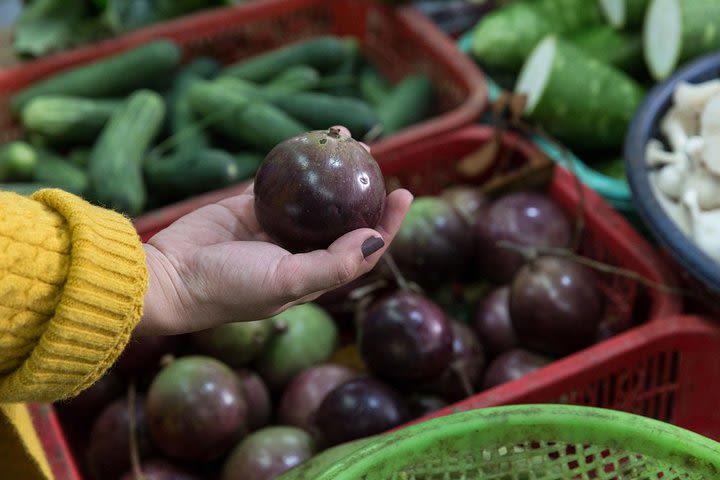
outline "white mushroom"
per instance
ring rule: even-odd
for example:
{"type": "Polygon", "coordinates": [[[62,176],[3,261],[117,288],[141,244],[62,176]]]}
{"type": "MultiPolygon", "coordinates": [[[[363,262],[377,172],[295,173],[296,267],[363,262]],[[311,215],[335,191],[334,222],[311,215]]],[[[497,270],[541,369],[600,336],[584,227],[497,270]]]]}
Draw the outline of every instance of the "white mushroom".
{"type": "Polygon", "coordinates": [[[656,139],[651,139],[646,146],[645,154],[646,164],[652,167],[683,162],[682,153],[666,151],[660,141],[656,139]]]}
{"type": "Polygon", "coordinates": [[[667,139],[672,149],[676,151],[682,151],[688,138],[698,133],[698,116],[691,110],[672,106],[669,110],[660,123],[660,129],[667,139]]]}
{"type": "Polygon", "coordinates": [[[699,165],[702,164],[702,152],[704,145],[704,139],[699,136],[692,136],[687,139],[685,144],[684,153],[699,165]]]}
{"type": "Polygon", "coordinates": [[[714,96],[720,93],[720,80],[716,79],[696,84],[692,84],[688,82],[681,82],[677,85],[673,95],[673,104],[691,109],[697,112],[701,112],[710,97],[714,96]]]}
{"type": "Polygon", "coordinates": [[[691,222],[691,236],[700,249],[716,260],[720,260],[720,209],[705,212],[701,211],[698,201],[697,192],[690,190],[683,197],[683,204],[687,208],[691,222]]]}
{"type": "Polygon", "coordinates": [[[688,175],[687,164],[685,163],[676,163],[663,166],[656,174],[656,181],[658,190],[672,199],[679,199],[683,194],[688,175]]]}
{"type": "Polygon", "coordinates": [[[691,168],[687,173],[683,189],[685,193],[692,191],[696,192],[698,205],[703,210],[708,210],[720,208],[720,178],[705,168],[699,168],[695,169],[691,168]]]}
{"type": "Polygon", "coordinates": [[[703,138],[702,158],[704,166],[711,172],[716,174],[720,174],[720,133],[715,135],[703,138]]]}
{"type": "Polygon", "coordinates": [[[680,230],[690,238],[692,233],[691,228],[691,223],[688,211],[680,202],[671,200],[661,192],[659,192],[656,185],[652,185],[652,188],[658,201],[670,219],[673,220],[680,230]]]}
{"type": "Polygon", "coordinates": [[[720,92],[710,98],[703,108],[700,117],[700,135],[703,137],[707,137],[720,134],[720,92]]]}

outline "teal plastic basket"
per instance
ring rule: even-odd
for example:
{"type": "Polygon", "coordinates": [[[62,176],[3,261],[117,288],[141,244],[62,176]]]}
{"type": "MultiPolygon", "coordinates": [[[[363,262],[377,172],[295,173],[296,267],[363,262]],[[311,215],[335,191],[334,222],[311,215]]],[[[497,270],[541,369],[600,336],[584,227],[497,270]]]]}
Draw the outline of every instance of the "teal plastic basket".
{"type": "Polygon", "coordinates": [[[281,476],[278,480],[626,480],[715,480],[720,478],[720,444],[700,435],[660,421],[628,413],[593,407],[562,405],[516,405],[474,410],[440,417],[373,438],[369,441],[321,454],[281,476]]]}
{"type": "MultiPolygon", "coordinates": [[[[631,191],[627,182],[606,175],[590,167],[568,149],[564,151],[537,135],[531,135],[531,140],[536,144],[556,162],[573,171],[583,183],[598,193],[616,209],[626,215],[635,223],[637,219],[632,201],[631,191]]],[[[460,37],[457,44],[460,51],[471,57],[472,29],[460,37]]],[[[501,92],[500,86],[488,76],[486,76],[488,87],[488,97],[491,102],[498,98],[501,92]]],[[[490,118],[486,115],[480,119],[481,123],[488,122],[490,118]]]]}

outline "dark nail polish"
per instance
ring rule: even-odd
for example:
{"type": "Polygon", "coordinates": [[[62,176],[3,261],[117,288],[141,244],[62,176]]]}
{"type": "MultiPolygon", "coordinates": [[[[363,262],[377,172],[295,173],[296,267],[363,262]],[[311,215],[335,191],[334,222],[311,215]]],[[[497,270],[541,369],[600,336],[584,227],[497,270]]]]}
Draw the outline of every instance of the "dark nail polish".
{"type": "Polygon", "coordinates": [[[384,240],[380,237],[370,237],[364,241],[361,247],[361,249],[364,259],[381,249],[385,244],[384,240]]]}

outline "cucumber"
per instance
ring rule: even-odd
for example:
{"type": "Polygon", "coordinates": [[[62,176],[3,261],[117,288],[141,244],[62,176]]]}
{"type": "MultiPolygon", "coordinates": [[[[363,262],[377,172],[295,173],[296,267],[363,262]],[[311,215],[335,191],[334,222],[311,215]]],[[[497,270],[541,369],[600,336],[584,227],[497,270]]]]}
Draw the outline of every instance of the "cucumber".
{"type": "Polygon", "coordinates": [[[387,136],[424,119],[428,113],[433,99],[433,86],[431,80],[423,74],[414,74],[406,77],[393,88],[382,104],[377,107],[377,113],[382,125],[382,135],[387,136]]]}
{"type": "Polygon", "coordinates": [[[634,77],[639,77],[646,73],[643,57],[642,35],[638,32],[617,30],[608,25],[599,25],[568,34],[567,39],[589,55],[599,60],[617,67],[634,77]]]}
{"type": "Polygon", "coordinates": [[[88,165],[90,156],[91,148],[75,148],[68,153],[67,157],[67,161],[71,164],[81,168],[86,169],[88,165]]]}
{"type": "Polygon", "coordinates": [[[224,150],[206,148],[192,153],[184,152],[146,162],[144,166],[144,174],[148,189],[152,195],[165,200],[176,200],[218,189],[237,183],[240,178],[240,172],[234,156],[224,150]]]}
{"type": "Polygon", "coordinates": [[[254,176],[257,170],[264,159],[264,155],[257,152],[241,152],[234,155],[235,164],[238,166],[238,176],[239,180],[245,180],[254,176]]]}
{"type": "Polygon", "coordinates": [[[39,182],[18,182],[16,183],[0,183],[0,191],[10,191],[25,196],[29,196],[33,194],[37,191],[47,188],[55,188],[55,186],[51,184],[39,182]]]}
{"type": "Polygon", "coordinates": [[[60,95],[41,95],[30,100],[21,111],[21,121],[26,130],[41,135],[53,144],[90,143],[95,139],[113,113],[118,109],[122,102],[121,100],[106,100],[60,95]]]}
{"type": "Polygon", "coordinates": [[[317,86],[321,79],[321,76],[317,69],[306,65],[295,65],[284,70],[265,84],[265,89],[271,91],[281,91],[285,90],[296,91],[300,91],[309,90],[317,86]]]}
{"type": "Polygon", "coordinates": [[[32,182],[41,183],[56,188],[60,188],[78,195],[84,195],[88,186],[88,176],[83,169],[71,164],[53,152],[33,146],[23,141],[15,141],[3,146],[0,152],[0,182],[32,182]]]}
{"type": "Polygon", "coordinates": [[[592,58],[566,40],[550,35],[541,41],[531,53],[521,71],[514,89],[516,93],[528,95],[524,115],[564,142],[571,147],[587,149],[617,149],[621,147],[628,125],[644,96],[644,90],[633,78],[616,68],[592,58]]]}
{"type": "Polygon", "coordinates": [[[101,132],[91,151],[88,167],[92,189],[92,197],[98,203],[108,208],[112,208],[129,215],[136,215],[142,212],[146,202],[146,191],[142,175],[142,166],[147,151],[162,125],[165,109],[165,105],[161,96],[153,91],[141,89],[130,95],[122,107],[115,112],[101,132]]]}
{"type": "Polygon", "coordinates": [[[33,181],[50,185],[80,196],[84,196],[87,192],[89,185],[89,177],[85,170],[70,163],[66,159],[46,150],[39,150],[37,153],[37,161],[33,175],[33,181]]]}
{"type": "Polygon", "coordinates": [[[319,91],[333,95],[342,96],[358,96],[357,88],[355,80],[355,75],[360,59],[359,44],[355,43],[351,52],[334,68],[327,73],[324,83],[320,81],[319,91]]]}
{"type": "Polygon", "coordinates": [[[98,98],[119,96],[152,84],[159,79],[170,75],[179,63],[181,58],[181,50],[175,43],[168,40],[156,40],[132,49],[54,74],[21,90],[11,97],[10,106],[13,113],[17,116],[29,100],[41,95],[54,94],[98,98]]]}
{"type": "Polygon", "coordinates": [[[604,17],[609,25],[616,29],[634,29],[642,24],[649,0],[598,0],[599,6],[604,17]]]}
{"type": "Polygon", "coordinates": [[[358,76],[358,85],[361,96],[373,106],[377,106],[382,105],[392,90],[392,85],[374,66],[366,65],[361,70],[358,76]]]}
{"type": "Polygon", "coordinates": [[[647,12],[643,26],[643,45],[645,62],[652,77],[657,81],[665,80],[679,65],[690,59],[720,48],[720,2],[704,0],[651,0],[647,12]]]}
{"type": "Polygon", "coordinates": [[[193,85],[190,91],[190,100],[193,110],[203,116],[213,115],[214,120],[209,127],[233,142],[242,146],[249,146],[261,152],[266,153],[281,141],[309,130],[305,125],[278,108],[246,94],[228,89],[218,82],[204,82],[193,85]]]}
{"type": "Polygon", "coordinates": [[[168,141],[176,152],[186,152],[193,153],[210,146],[210,140],[206,131],[198,126],[198,120],[190,104],[190,90],[193,85],[201,81],[209,79],[219,71],[220,67],[219,63],[211,58],[202,57],[185,66],[177,73],[166,101],[167,105],[167,120],[169,132],[172,138],[168,141]]]}
{"type": "Polygon", "coordinates": [[[265,82],[276,76],[282,71],[291,66],[302,65],[308,65],[323,73],[330,71],[341,63],[356,47],[357,40],[353,38],[343,38],[335,36],[321,36],[310,39],[299,41],[240,61],[225,68],[221,74],[236,77],[256,82],[265,82]]]}
{"type": "Polygon", "coordinates": [[[274,105],[313,129],[326,129],[335,125],[342,125],[348,128],[355,138],[361,138],[372,128],[379,123],[378,116],[373,108],[365,101],[355,97],[341,97],[319,92],[299,92],[293,94],[278,96],[270,100],[274,105]]]}
{"type": "Polygon", "coordinates": [[[482,64],[492,68],[513,72],[517,72],[530,52],[545,35],[553,33],[561,34],[605,23],[596,1],[580,0],[516,0],[511,3],[490,12],[481,19],[473,29],[471,50],[474,57],[482,64]]]}
{"type": "Polygon", "coordinates": [[[30,145],[23,141],[14,141],[4,145],[0,149],[0,182],[19,182],[31,180],[37,163],[37,154],[35,149],[30,145]]]}
{"type": "Polygon", "coordinates": [[[263,84],[233,77],[227,76],[220,76],[213,81],[216,85],[221,85],[232,93],[242,95],[254,99],[262,100],[267,102],[279,97],[291,95],[295,93],[305,91],[313,86],[307,83],[303,84],[297,81],[292,83],[288,82],[287,83],[279,82],[263,84]]]}

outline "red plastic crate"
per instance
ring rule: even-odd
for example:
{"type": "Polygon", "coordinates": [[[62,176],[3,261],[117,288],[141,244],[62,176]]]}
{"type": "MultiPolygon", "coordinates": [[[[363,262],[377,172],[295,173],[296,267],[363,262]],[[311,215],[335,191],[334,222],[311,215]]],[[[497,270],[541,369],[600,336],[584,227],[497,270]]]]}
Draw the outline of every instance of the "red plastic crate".
{"type": "Polygon", "coordinates": [[[677,315],[646,324],[614,337],[581,352],[561,359],[516,381],[498,386],[435,412],[412,423],[461,411],[503,405],[520,404],[557,403],[593,406],[624,411],[668,422],[716,440],[720,440],[720,386],[716,383],[720,373],[718,357],[720,350],[720,329],[715,322],[705,317],[688,315],[677,315]]]}
{"type": "MultiPolygon", "coordinates": [[[[566,170],[553,164],[536,146],[519,135],[508,132],[502,133],[498,158],[504,158],[504,167],[497,163],[490,164],[471,178],[464,178],[457,168],[459,159],[475,151],[495,138],[496,130],[489,126],[473,125],[454,132],[416,142],[399,153],[373,153],[382,169],[389,187],[401,185],[408,188],[416,195],[437,193],[444,186],[460,182],[484,185],[492,194],[521,186],[547,185],[547,190],[554,200],[571,215],[577,214],[582,192],[585,232],[581,252],[596,259],[634,271],[653,282],[669,285],[674,284],[674,277],[644,238],[600,197],[588,188],[583,186],[566,170]]],[[[666,319],[676,317],[683,307],[679,297],[642,287],[632,280],[616,275],[601,275],[601,285],[607,295],[608,313],[632,319],[638,324],[623,335],[606,341],[555,362],[527,377],[495,388],[458,404],[456,408],[469,408],[476,399],[497,398],[497,402],[481,400],[495,405],[511,400],[512,396],[498,397],[498,393],[508,389],[523,399],[544,398],[553,402],[555,397],[547,396],[539,387],[558,384],[564,387],[556,391],[558,399],[564,392],[579,392],[571,399],[576,399],[589,390],[588,383],[602,359],[612,366],[621,365],[632,369],[634,364],[623,356],[632,356],[636,346],[666,328],[666,319]]],[[[239,185],[179,203],[136,219],[135,224],[143,239],[147,239],[182,215],[209,203],[241,192],[247,185],[239,185]]],[[[47,450],[61,456],[54,464],[66,469],[65,475],[57,478],[76,480],[71,458],[60,426],[55,423],[47,428],[43,440],[47,450]]],[[[688,350],[687,354],[696,353],[704,362],[682,361],[691,363],[689,369],[677,370],[672,384],[676,391],[673,408],[680,408],[679,399],[694,392],[681,392],[681,388],[690,388],[707,358],[719,350],[715,348],[704,351],[697,342],[698,351],[688,350]],[[687,382],[676,381],[680,374],[688,376],[687,382]]],[[[700,337],[720,342],[720,333],[708,328],[700,337]]],[[[674,355],[662,359],[674,366],[674,355]]],[[[52,412],[46,412],[46,417],[53,418],[52,412]]],[[[631,374],[628,381],[636,382],[631,374]]],[[[682,329],[682,321],[676,327],[682,329]]]]}
{"type": "Polygon", "coordinates": [[[426,120],[375,142],[374,149],[378,154],[402,148],[424,138],[450,131],[475,121],[486,108],[488,100],[485,78],[476,65],[458,50],[453,40],[421,13],[412,7],[389,8],[368,0],[255,0],[238,6],[215,9],[151,27],[117,38],[0,70],[0,144],[18,138],[22,133],[19,125],[9,117],[8,98],[16,91],[51,74],[135,47],[154,39],[165,38],[174,40],[183,47],[185,61],[203,55],[212,55],[227,64],[293,42],[324,34],[351,35],[359,38],[363,55],[391,80],[395,81],[410,73],[424,73],[431,78],[436,92],[432,116],[426,120]]]}

